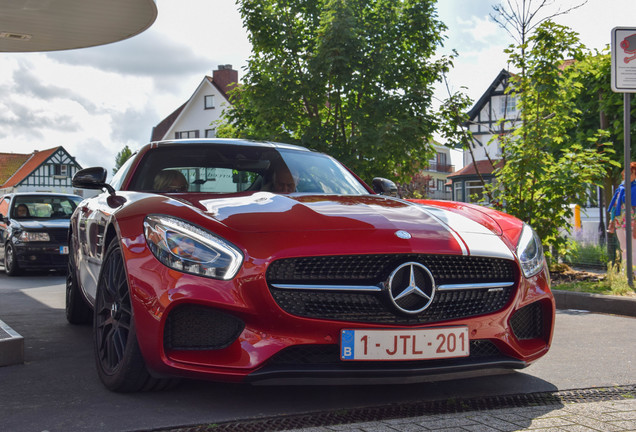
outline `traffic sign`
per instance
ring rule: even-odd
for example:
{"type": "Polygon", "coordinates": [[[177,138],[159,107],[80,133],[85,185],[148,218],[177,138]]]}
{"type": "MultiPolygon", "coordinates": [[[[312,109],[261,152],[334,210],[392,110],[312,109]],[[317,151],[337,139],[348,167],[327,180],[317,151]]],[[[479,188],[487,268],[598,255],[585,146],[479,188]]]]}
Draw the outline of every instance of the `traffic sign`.
{"type": "Polygon", "coordinates": [[[636,93],[636,28],[617,27],[612,30],[611,55],[611,87],[614,92],[623,93],[636,93]]]}

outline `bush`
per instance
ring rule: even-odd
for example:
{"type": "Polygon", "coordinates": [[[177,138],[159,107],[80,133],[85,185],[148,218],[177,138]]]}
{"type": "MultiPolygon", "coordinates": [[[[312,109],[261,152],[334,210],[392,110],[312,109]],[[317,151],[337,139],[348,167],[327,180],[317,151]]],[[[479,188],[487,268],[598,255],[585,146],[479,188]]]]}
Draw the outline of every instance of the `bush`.
{"type": "Polygon", "coordinates": [[[609,261],[609,257],[606,246],[595,244],[583,244],[574,242],[571,246],[563,258],[563,262],[573,266],[603,268],[607,268],[609,261]]]}

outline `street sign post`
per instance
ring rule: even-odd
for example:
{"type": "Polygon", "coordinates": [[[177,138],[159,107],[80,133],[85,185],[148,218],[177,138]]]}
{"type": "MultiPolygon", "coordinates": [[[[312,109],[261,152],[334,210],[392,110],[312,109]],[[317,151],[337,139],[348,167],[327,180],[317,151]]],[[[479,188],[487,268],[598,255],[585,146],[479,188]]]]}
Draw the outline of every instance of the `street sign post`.
{"type": "Polygon", "coordinates": [[[611,49],[611,83],[612,91],[624,94],[624,169],[625,177],[624,181],[625,193],[625,221],[626,273],[629,286],[633,288],[632,248],[631,203],[632,199],[631,192],[631,93],[636,93],[636,28],[617,27],[612,30],[611,49]]]}

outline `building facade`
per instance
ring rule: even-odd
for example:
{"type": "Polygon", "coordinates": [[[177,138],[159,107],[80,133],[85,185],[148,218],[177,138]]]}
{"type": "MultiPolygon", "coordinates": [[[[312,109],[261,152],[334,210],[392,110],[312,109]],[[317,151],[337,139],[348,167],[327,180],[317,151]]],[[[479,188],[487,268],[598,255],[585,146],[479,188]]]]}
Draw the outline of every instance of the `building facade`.
{"type": "Polygon", "coordinates": [[[470,150],[463,150],[463,168],[450,174],[448,178],[452,183],[452,200],[467,202],[477,202],[483,198],[483,184],[491,182],[494,177],[493,172],[500,164],[502,157],[502,150],[499,137],[513,131],[519,119],[519,112],[515,97],[506,93],[511,76],[509,72],[502,69],[490,86],[468,113],[469,120],[465,126],[470,130],[473,139],[470,145],[470,150]]]}
{"type": "Polygon", "coordinates": [[[38,151],[28,154],[0,153],[0,194],[15,192],[50,192],[69,193],[82,195],[83,190],[73,188],[71,182],[72,178],[76,172],[82,168],[76,161],[61,145],[50,149],[38,151]]]}
{"type": "Polygon", "coordinates": [[[211,138],[216,136],[215,125],[222,116],[224,109],[230,106],[229,99],[229,92],[238,84],[238,72],[229,65],[219,65],[217,70],[213,71],[213,76],[205,76],[191,97],[182,105],[153,128],[151,135],[151,141],[156,141],[172,139],[195,138],[211,138]]]}
{"type": "Polygon", "coordinates": [[[448,177],[454,170],[451,160],[451,152],[449,148],[434,143],[436,153],[434,157],[428,161],[428,166],[424,169],[422,173],[430,178],[428,186],[428,194],[427,198],[433,199],[450,200],[452,197],[451,186],[447,185],[448,177]]]}

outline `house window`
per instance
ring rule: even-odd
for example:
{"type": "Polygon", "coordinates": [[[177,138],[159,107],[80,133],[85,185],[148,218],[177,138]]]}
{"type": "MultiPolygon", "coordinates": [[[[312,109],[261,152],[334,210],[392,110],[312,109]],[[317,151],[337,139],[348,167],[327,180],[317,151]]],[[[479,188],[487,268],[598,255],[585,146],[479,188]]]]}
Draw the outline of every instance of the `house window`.
{"type": "Polygon", "coordinates": [[[192,130],[190,131],[185,131],[175,132],[175,137],[176,139],[195,138],[199,138],[199,131],[197,130],[192,130]]]}
{"type": "Polygon", "coordinates": [[[514,117],[517,112],[517,100],[516,96],[505,95],[501,100],[500,112],[501,116],[505,116],[506,118],[510,118],[514,117]]]}
{"type": "Polygon", "coordinates": [[[50,176],[63,177],[68,177],[68,165],[64,164],[53,164],[49,165],[49,172],[50,176]]]}
{"type": "Polygon", "coordinates": [[[214,109],[215,107],[214,95],[208,95],[204,96],[204,109],[214,109]]]}
{"type": "Polygon", "coordinates": [[[455,191],[454,196],[454,200],[457,201],[463,201],[463,195],[462,182],[455,182],[454,185],[454,189],[455,191]]]}
{"type": "Polygon", "coordinates": [[[437,182],[437,189],[440,191],[444,191],[445,183],[445,181],[440,179],[438,179],[437,182]]]}
{"type": "Polygon", "coordinates": [[[466,181],[466,186],[467,198],[466,202],[477,202],[481,201],[484,197],[484,190],[482,182],[479,180],[473,180],[471,181],[466,181]]]}
{"type": "Polygon", "coordinates": [[[206,129],[205,132],[205,138],[212,138],[216,137],[215,130],[216,129],[206,129]]]}

